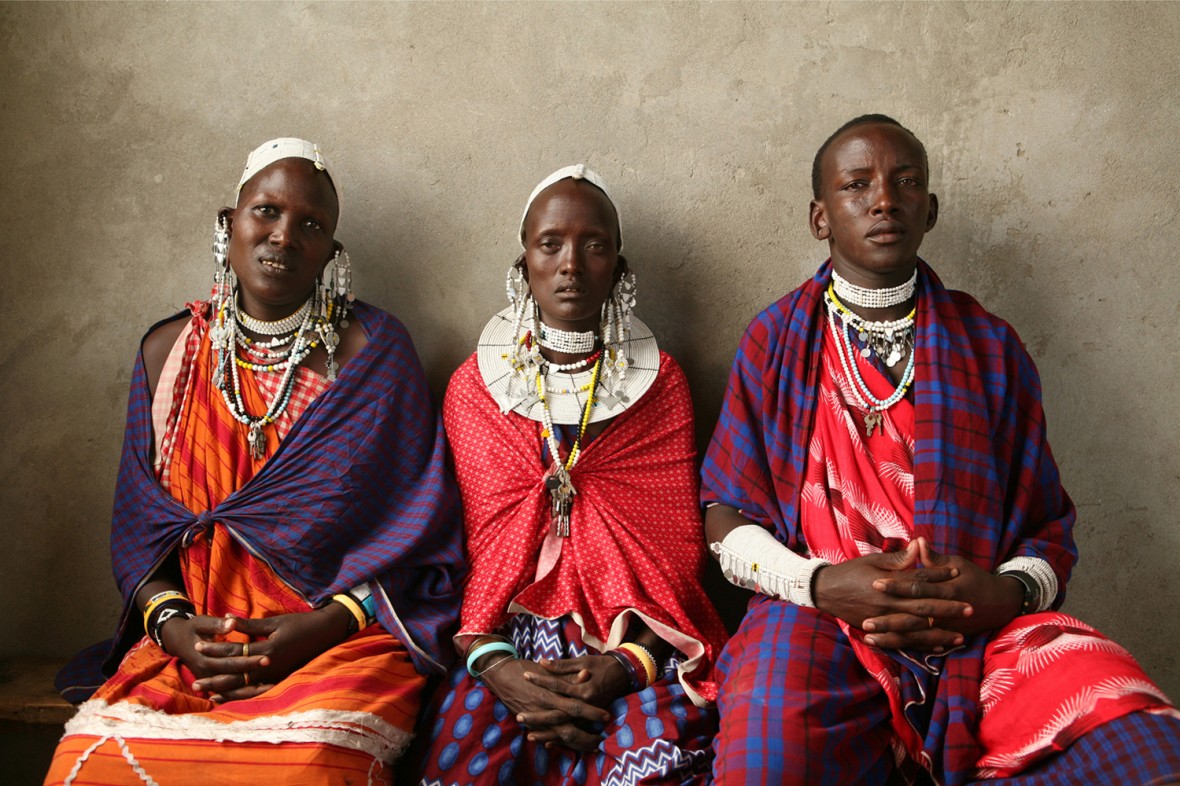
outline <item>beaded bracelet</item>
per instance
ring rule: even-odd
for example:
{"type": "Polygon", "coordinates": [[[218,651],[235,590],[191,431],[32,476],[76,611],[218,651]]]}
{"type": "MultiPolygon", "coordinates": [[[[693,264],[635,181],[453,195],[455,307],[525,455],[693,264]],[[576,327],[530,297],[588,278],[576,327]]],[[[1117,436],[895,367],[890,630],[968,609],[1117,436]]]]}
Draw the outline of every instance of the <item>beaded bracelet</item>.
{"type": "Polygon", "coordinates": [[[145,605],[143,615],[145,633],[149,635],[151,626],[149,621],[153,613],[161,606],[171,600],[179,600],[191,605],[191,601],[183,592],[176,590],[166,590],[151,596],[145,605]]]}
{"type": "MultiPolygon", "coordinates": [[[[356,625],[356,631],[362,630],[369,624],[365,613],[362,607],[354,598],[349,595],[341,593],[332,596],[331,600],[344,606],[351,614],[356,625]]],[[[354,632],[350,623],[349,632],[354,632]]]]}
{"type": "Polygon", "coordinates": [[[170,605],[159,613],[149,633],[150,636],[163,652],[169,654],[162,639],[162,630],[165,623],[170,620],[177,617],[181,617],[185,619],[191,619],[196,615],[190,610],[175,606],[170,605]]]}
{"type": "Polygon", "coordinates": [[[657,677],[657,672],[654,659],[649,651],[641,645],[629,642],[620,645],[618,649],[622,650],[635,655],[644,670],[648,687],[654,683],[657,677]]]}
{"type": "Polygon", "coordinates": [[[639,675],[639,668],[636,661],[633,661],[631,656],[626,653],[616,649],[617,650],[609,650],[606,654],[615,658],[623,667],[628,676],[632,692],[639,692],[645,688],[639,675]]]}
{"type": "Polygon", "coordinates": [[[494,652],[510,652],[513,659],[519,658],[519,654],[513,645],[507,642],[499,641],[492,641],[494,642],[485,643],[473,648],[467,655],[466,664],[468,673],[474,678],[478,678],[479,674],[485,673],[486,669],[481,672],[475,672],[473,668],[475,663],[482,655],[494,652]]]}

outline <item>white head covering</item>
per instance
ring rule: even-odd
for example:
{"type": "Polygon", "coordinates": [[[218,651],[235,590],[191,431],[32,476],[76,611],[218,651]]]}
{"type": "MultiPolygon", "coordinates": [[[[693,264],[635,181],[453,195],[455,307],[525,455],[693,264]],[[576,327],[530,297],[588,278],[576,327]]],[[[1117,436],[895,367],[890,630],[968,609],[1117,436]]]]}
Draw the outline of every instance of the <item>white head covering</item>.
{"type": "MultiPolygon", "coordinates": [[[[262,169],[279,160],[287,158],[301,158],[312,162],[318,170],[328,172],[328,164],[317,144],[300,138],[286,137],[273,139],[263,143],[249,154],[245,167],[236,190],[235,206],[245,183],[262,169]]],[[[342,195],[339,184],[331,177],[332,184],[336,194],[340,210],[342,214],[342,195]]],[[[336,228],[339,229],[339,217],[336,228]]]]}
{"type": "Polygon", "coordinates": [[[594,185],[605,194],[615,210],[618,221],[619,243],[619,250],[622,251],[622,228],[621,215],[617,205],[611,197],[606,185],[602,178],[583,164],[577,164],[564,167],[555,171],[544,179],[534,188],[527,201],[521,219],[518,237],[520,244],[524,248],[525,222],[529,209],[536,198],[548,187],[564,179],[585,180],[594,185]]]}

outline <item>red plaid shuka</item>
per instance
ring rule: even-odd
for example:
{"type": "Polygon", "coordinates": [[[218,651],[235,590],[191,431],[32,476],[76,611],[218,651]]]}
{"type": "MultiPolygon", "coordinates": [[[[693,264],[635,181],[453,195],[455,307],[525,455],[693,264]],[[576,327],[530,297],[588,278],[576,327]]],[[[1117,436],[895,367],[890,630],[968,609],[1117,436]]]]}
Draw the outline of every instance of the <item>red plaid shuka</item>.
{"type": "MultiPolygon", "coordinates": [[[[862,413],[856,412],[829,338],[822,303],[829,267],[755,319],[742,342],[719,424],[705,463],[703,500],[736,506],[748,517],[769,527],[792,549],[836,562],[873,552],[894,550],[922,534],[941,552],[965,556],[989,571],[1018,553],[1044,558],[1054,567],[1063,588],[1075,555],[1069,531],[1075,516],[1046,443],[1036,370],[1011,329],[962,293],[946,291],[924,262],[920,267],[914,405],[902,401],[887,413],[885,432],[866,439],[862,413]]],[[[942,657],[884,651],[865,646],[861,633],[821,613],[757,597],[719,665],[726,678],[718,704],[723,717],[715,772],[723,782],[745,781],[773,757],[786,761],[797,776],[840,779],[836,767],[847,766],[847,777],[865,781],[896,760],[909,775],[920,762],[941,784],[1014,774],[1112,718],[1140,709],[1175,712],[1125,651],[1075,619],[1054,612],[1019,618],[999,631],[969,638],[963,647],[942,657]],[[797,747],[777,737],[802,737],[797,747]]],[[[883,399],[892,387],[872,364],[857,358],[862,375],[883,399]]]]}

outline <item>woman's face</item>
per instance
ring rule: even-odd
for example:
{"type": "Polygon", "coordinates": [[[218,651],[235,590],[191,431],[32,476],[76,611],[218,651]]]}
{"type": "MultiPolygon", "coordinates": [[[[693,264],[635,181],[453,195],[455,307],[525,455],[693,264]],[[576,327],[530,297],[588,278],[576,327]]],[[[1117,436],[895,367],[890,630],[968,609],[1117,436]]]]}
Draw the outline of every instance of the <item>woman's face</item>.
{"type": "Polygon", "coordinates": [[[268,165],[244,184],[230,222],[229,260],[240,285],[241,305],[247,313],[258,319],[278,320],[294,312],[307,300],[322,272],[334,253],[333,237],[338,216],[338,200],[328,177],[310,162],[299,158],[285,158],[268,165]]]}
{"type": "Polygon", "coordinates": [[[586,182],[567,178],[545,189],[532,203],[525,222],[525,273],[544,324],[563,330],[583,332],[598,329],[602,306],[621,272],[618,251],[618,219],[612,203],[600,189],[586,182]]]}

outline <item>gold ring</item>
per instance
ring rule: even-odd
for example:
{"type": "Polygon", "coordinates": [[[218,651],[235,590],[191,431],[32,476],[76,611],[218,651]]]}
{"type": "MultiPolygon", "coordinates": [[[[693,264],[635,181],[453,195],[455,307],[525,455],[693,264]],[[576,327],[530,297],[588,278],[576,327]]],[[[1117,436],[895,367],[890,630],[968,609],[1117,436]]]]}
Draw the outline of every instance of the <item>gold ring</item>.
{"type": "Polygon", "coordinates": [[[933,629],[934,625],[934,619],[932,616],[928,616],[928,620],[929,628],[933,629]]]}
{"type": "Polygon", "coordinates": [[[244,683],[244,687],[250,685],[249,677],[249,673],[243,673],[244,683]]]}
{"type": "Polygon", "coordinates": [[[242,646],[242,654],[241,652],[242,657],[249,657],[249,642],[245,642],[242,646]]]}

